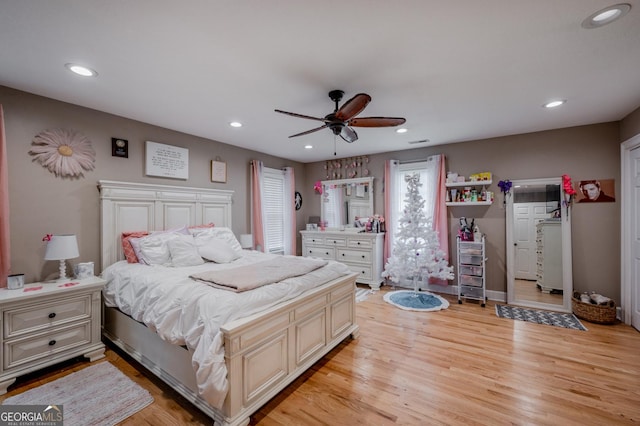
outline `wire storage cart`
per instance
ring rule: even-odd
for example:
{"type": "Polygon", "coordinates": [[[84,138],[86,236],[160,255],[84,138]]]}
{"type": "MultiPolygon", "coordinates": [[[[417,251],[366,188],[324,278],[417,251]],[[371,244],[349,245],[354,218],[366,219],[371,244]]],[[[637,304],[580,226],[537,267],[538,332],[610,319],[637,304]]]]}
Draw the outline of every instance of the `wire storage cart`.
{"type": "Polygon", "coordinates": [[[482,307],[485,307],[486,301],[486,265],[485,238],[483,234],[481,241],[462,241],[459,235],[457,238],[457,266],[458,288],[458,303],[461,304],[463,298],[476,300],[480,301],[482,307]]]}

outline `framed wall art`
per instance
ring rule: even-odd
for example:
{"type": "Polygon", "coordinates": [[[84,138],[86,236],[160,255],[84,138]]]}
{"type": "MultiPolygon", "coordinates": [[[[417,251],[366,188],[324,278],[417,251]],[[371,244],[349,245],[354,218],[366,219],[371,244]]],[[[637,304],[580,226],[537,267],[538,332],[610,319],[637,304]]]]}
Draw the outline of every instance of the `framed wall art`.
{"type": "Polygon", "coordinates": [[[227,179],[227,167],[226,162],[221,161],[217,159],[211,161],[211,182],[217,182],[226,183],[227,179]]]}
{"type": "Polygon", "coordinates": [[[146,142],[145,173],[149,176],[155,176],[179,179],[188,179],[189,167],[189,153],[188,149],[149,141],[146,142]]]}

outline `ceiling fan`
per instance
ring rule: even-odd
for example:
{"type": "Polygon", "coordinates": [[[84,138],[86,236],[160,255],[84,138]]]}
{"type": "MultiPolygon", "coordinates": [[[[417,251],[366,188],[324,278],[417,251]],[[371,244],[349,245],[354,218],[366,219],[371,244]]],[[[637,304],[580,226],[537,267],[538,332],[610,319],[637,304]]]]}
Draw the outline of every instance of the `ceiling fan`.
{"type": "Polygon", "coordinates": [[[351,127],[391,127],[403,124],[406,120],[403,118],[379,117],[371,117],[355,118],[355,116],[362,112],[371,100],[371,98],[368,94],[360,93],[347,101],[339,109],[338,105],[344,95],[344,91],[340,90],[333,90],[328,93],[331,100],[335,102],[335,111],[322,118],[314,117],[291,112],[284,111],[277,109],[274,111],[296,117],[324,122],[325,124],[319,127],[303,132],[289,136],[291,138],[306,135],[327,128],[331,129],[334,135],[339,136],[348,143],[352,143],[358,139],[358,135],[351,127]]]}

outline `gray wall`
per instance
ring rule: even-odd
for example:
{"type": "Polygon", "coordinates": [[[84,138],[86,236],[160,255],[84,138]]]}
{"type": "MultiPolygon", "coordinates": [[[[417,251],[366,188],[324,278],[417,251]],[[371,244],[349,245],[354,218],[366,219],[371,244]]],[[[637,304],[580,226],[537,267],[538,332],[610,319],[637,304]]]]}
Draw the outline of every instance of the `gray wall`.
{"type": "MultiPolygon", "coordinates": [[[[421,159],[440,152],[446,156],[447,169],[466,176],[476,172],[489,171],[493,173],[493,183],[490,188],[496,193],[496,200],[492,206],[450,207],[448,211],[450,230],[450,247],[455,247],[458,219],[462,216],[475,218],[482,232],[487,235],[488,267],[488,290],[506,291],[506,258],[505,243],[506,231],[505,212],[497,182],[503,180],[555,177],[568,173],[574,181],[591,178],[602,179],[615,179],[617,202],[574,206],[572,218],[574,288],[581,291],[594,290],[620,301],[620,139],[618,122],[607,123],[460,143],[378,154],[369,156],[370,172],[375,178],[375,211],[384,214],[383,187],[384,163],[386,159],[410,160],[421,159]]],[[[312,189],[313,182],[324,177],[324,162],[307,164],[306,197],[310,210],[320,212],[319,195],[314,195],[312,189]]],[[[455,250],[451,250],[451,263],[455,262],[455,250]]]]}
{"type": "MultiPolygon", "coordinates": [[[[287,160],[108,114],[0,86],[0,102],[3,104],[8,154],[11,237],[11,267],[13,273],[25,273],[26,283],[46,279],[57,272],[58,262],[43,261],[45,245],[41,238],[46,234],[73,233],[77,235],[80,257],[68,262],[68,268],[79,262],[93,261],[99,264],[99,196],[96,185],[98,180],[128,181],[169,185],[227,189],[235,191],[233,199],[233,229],[236,235],[250,231],[249,197],[250,159],[261,159],[267,167],[280,168],[286,166],[294,166],[296,176],[304,177],[304,165],[287,160]],[[66,128],[73,129],[87,136],[96,152],[95,170],[85,173],[84,177],[71,179],[56,177],[34,160],[29,153],[33,137],[45,129],[66,128]],[[144,143],[148,140],[189,149],[189,180],[182,180],[148,177],[144,173],[144,143]],[[210,161],[218,156],[227,163],[227,183],[210,183],[210,161]],[[111,157],[111,137],[127,139],[129,143],[129,158],[111,157]]],[[[304,222],[301,213],[298,222],[304,222]]]]}
{"type": "MultiPolygon", "coordinates": [[[[45,244],[40,240],[47,233],[77,233],[81,257],[70,262],[99,261],[99,201],[96,182],[103,179],[183,186],[208,187],[234,190],[233,229],[236,235],[250,231],[249,164],[250,159],[260,159],[269,167],[294,166],[296,178],[296,189],[302,193],[304,202],[297,216],[298,228],[303,229],[309,215],[320,214],[320,197],[313,192],[313,183],[324,178],[323,162],[302,164],[81,107],[56,101],[0,86],[0,101],[4,107],[9,164],[12,273],[25,273],[27,282],[44,279],[57,272],[57,263],[43,261],[45,244]],[[43,130],[59,127],[76,129],[90,139],[96,152],[96,169],[79,179],[58,178],[33,161],[28,153],[33,137],[43,130]],[[144,176],[144,142],[148,140],[188,148],[190,160],[188,181],[144,176]],[[218,156],[228,164],[227,184],[210,182],[210,161],[218,156]],[[129,139],[129,159],[111,157],[111,137],[129,139]]],[[[588,178],[615,179],[617,203],[578,205],[573,209],[573,229],[574,285],[577,290],[594,290],[620,301],[620,143],[640,132],[640,108],[622,121],[460,143],[370,155],[369,169],[375,178],[375,211],[383,214],[383,172],[385,159],[414,160],[441,152],[447,156],[447,169],[466,175],[482,171],[492,171],[494,183],[491,188],[496,194],[496,202],[490,207],[449,207],[451,247],[455,242],[458,216],[475,217],[482,231],[487,234],[489,290],[506,291],[505,256],[505,213],[497,184],[498,180],[552,177],[567,173],[576,181],[588,178]]]]}

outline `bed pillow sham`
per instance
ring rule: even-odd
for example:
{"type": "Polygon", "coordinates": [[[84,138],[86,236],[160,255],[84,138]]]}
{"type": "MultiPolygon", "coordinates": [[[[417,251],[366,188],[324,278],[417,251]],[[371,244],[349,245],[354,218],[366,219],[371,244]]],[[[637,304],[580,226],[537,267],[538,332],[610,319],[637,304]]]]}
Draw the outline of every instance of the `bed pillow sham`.
{"type": "Polygon", "coordinates": [[[136,238],[140,238],[148,235],[148,231],[134,231],[132,232],[123,232],[121,235],[122,247],[124,256],[128,263],[139,263],[139,260],[133,247],[131,243],[131,239],[136,238]]]}
{"type": "Polygon", "coordinates": [[[216,263],[229,263],[241,257],[241,253],[237,252],[230,244],[223,240],[210,235],[201,235],[195,238],[198,254],[203,258],[216,263]]]}
{"type": "Polygon", "coordinates": [[[189,235],[179,235],[174,238],[167,241],[171,260],[171,264],[175,267],[194,266],[200,265],[205,262],[198,252],[193,235],[187,234],[189,235]]]}
{"type": "Polygon", "coordinates": [[[193,234],[196,239],[196,243],[198,242],[198,238],[206,237],[210,237],[218,239],[224,241],[231,246],[232,249],[236,251],[241,255],[243,254],[242,248],[239,242],[230,228],[226,227],[214,227],[210,228],[198,230],[193,234]]]}

